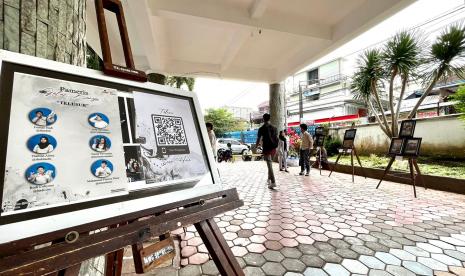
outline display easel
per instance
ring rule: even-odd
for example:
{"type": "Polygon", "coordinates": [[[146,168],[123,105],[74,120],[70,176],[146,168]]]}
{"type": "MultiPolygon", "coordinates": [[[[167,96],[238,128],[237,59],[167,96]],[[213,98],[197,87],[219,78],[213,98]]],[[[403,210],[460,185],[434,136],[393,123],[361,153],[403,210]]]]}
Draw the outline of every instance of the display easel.
{"type": "MultiPolygon", "coordinates": [[[[416,178],[419,177],[422,184],[426,191],[427,188],[423,181],[421,173],[415,157],[408,157],[408,164],[410,177],[408,178],[403,177],[399,176],[396,174],[389,174],[397,177],[406,179],[410,179],[413,186],[414,194],[415,199],[416,197],[416,178]]],[[[376,189],[378,189],[381,183],[389,172],[392,165],[396,159],[396,156],[392,156],[377,186],[376,185],[376,189]]]]}
{"type": "Polygon", "coordinates": [[[376,188],[377,190],[381,183],[389,172],[394,161],[398,158],[402,160],[403,158],[407,158],[408,162],[409,171],[410,177],[408,178],[402,176],[398,176],[398,174],[390,174],[400,178],[409,179],[413,186],[414,196],[416,199],[416,178],[419,177],[426,191],[427,188],[422,178],[421,172],[418,165],[416,160],[419,155],[420,148],[421,144],[421,138],[414,138],[414,133],[416,121],[412,120],[406,120],[402,122],[398,137],[392,138],[391,143],[389,150],[389,155],[391,155],[391,158],[376,188]]]}
{"type": "Polygon", "coordinates": [[[339,151],[339,153],[334,165],[331,169],[331,171],[328,177],[330,177],[341,156],[345,155],[349,150],[350,152],[351,159],[352,177],[352,182],[354,182],[355,169],[353,160],[355,155],[356,158],[361,168],[363,176],[366,178],[366,174],[359,157],[356,151],[354,143],[356,133],[356,129],[352,127],[352,128],[345,131],[344,138],[342,147],[339,151]]]}
{"type": "Polygon", "coordinates": [[[107,269],[104,275],[121,275],[122,254],[122,248],[131,245],[140,245],[151,237],[160,235],[193,224],[200,235],[221,275],[245,275],[224,238],[214,219],[215,216],[242,206],[243,202],[238,197],[236,189],[230,189],[214,193],[137,212],[90,223],[7,243],[0,245],[0,275],[65,275],[69,276],[78,275],[81,263],[88,259],[106,254],[108,259],[114,260],[106,264],[107,269]],[[51,245],[35,249],[35,246],[48,243],[51,245]]]}
{"type": "Polygon", "coordinates": [[[330,177],[341,156],[343,156],[350,152],[351,161],[352,175],[352,182],[354,182],[355,169],[354,162],[354,156],[355,156],[360,167],[362,171],[363,176],[366,178],[366,174],[359,157],[354,146],[353,146],[350,148],[341,149],[336,160],[334,164],[331,168],[330,174],[327,176],[330,177]]]}

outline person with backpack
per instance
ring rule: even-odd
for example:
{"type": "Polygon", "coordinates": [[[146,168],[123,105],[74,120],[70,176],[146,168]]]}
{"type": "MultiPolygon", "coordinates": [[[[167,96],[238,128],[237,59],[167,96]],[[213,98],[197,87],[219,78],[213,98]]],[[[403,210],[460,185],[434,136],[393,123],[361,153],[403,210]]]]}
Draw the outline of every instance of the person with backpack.
{"type": "Polygon", "coordinates": [[[276,187],[276,183],[274,174],[272,166],[272,160],[276,152],[276,148],[278,147],[278,141],[279,143],[278,137],[277,128],[271,125],[270,120],[271,116],[267,112],[263,116],[264,124],[260,127],[258,131],[256,143],[257,148],[261,140],[262,144],[264,160],[266,161],[268,170],[268,188],[272,189],[276,187]]]}

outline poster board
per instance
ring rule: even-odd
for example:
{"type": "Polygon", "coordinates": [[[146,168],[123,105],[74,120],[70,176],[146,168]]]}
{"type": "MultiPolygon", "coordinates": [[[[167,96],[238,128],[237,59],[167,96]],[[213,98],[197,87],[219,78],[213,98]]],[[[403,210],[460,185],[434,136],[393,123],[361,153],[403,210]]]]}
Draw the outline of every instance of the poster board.
{"type": "Polygon", "coordinates": [[[354,147],[354,142],[357,130],[352,128],[345,131],[343,140],[342,147],[344,150],[351,149],[354,147]]]}
{"type": "MultiPolygon", "coordinates": [[[[100,72],[0,50],[0,108],[5,111],[0,119],[3,126],[9,126],[0,132],[0,151],[1,169],[0,195],[2,211],[0,215],[0,243],[11,241],[90,222],[158,206],[164,204],[222,190],[210,147],[198,101],[194,93],[154,84],[133,82],[105,76],[100,72]],[[158,148],[142,147],[151,141],[140,137],[136,122],[143,105],[136,108],[135,95],[139,92],[152,102],[162,99],[167,99],[172,102],[165,105],[168,109],[181,103],[185,105],[183,114],[170,114],[190,123],[184,129],[188,144],[175,160],[168,160],[173,152],[160,156],[158,148]],[[156,171],[161,171],[166,164],[185,164],[187,159],[194,160],[197,165],[195,172],[188,175],[174,174],[148,182],[145,170],[148,160],[159,159],[156,171]],[[15,186],[21,187],[21,191],[14,190],[15,186]]],[[[171,130],[163,129],[165,134],[171,130]]]]}

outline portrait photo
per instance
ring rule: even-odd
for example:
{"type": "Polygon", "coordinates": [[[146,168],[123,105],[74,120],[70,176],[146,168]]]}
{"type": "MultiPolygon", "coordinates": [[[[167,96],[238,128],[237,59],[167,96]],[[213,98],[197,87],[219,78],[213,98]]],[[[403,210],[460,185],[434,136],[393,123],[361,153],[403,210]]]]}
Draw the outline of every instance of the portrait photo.
{"type": "Polygon", "coordinates": [[[401,138],[392,138],[391,143],[389,150],[389,154],[394,155],[401,155],[402,153],[403,145],[403,141],[405,141],[401,138]]]}
{"type": "Polygon", "coordinates": [[[89,142],[91,149],[97,152],[106,152],[110,149],[111,145],[111,140],[107,137],[103,135],[96,135],[91,138],[89,142]]]}
{"type": "Polygon", "coordinates": [[[96,161],[91,165],[91,171],[94,176],[101,178],[105,178],[111,175],[113,171],[113,164],[109,161],[104,159],[100,159],[96,161]]]}
{"type": "Polygon", "coordinates": [[[408,138],[405,143],[404,150],[403,154],[409,156],[418,156],[419,154],[421,142],[422,139],[420,138],[408,138]]]}
{"type": "Polygon", "coordinates": [[[47,154],[52,152],[56,149],[57,145],[57,141],[56,140],[53,136],[45,134],[38,134],[33,136],[32,136],[28,139],[27,144],[28,149],[32,152],[38,154],[47,154]]]}
{"type": "Polygon", "coordinates": [[[400,130],[399,135],[399,137],[413,137],[415,129],[416,123],[416,121],[414,120],[404,120],[406,121],[402,121],[400,130]]]}
{"type": "Polygon", "coordinates": [[[144,178],[143,167],[141,163],[140,152],[140,147],[138,146],[124,146],[124,150],[126,169],[126,174],[129,182],[132,182],[144,180],[144,178]]]}
{"type": "Polygon", "coordinates": [[[34,125],[43,127],[48,126],[49,126],[55,123],[57,119],[57,115],[50,109],[46,108],[34,108],[28,115],[29,119],[34,125]]]}
{"type": "Polygon", "coordinates": [[[55,177],[56,173],[56,171],[54,165],[45,162],[41,162],[30,166],[26,171],[26,175],[25,176],[28,181],[32,184],[37,185],[41,185],[49,183],[53,181],[55,177]]]}
{"type": "Polygon", "coordinates": [[[109,119],[105,114],[101,113],[93,113],[89,115],[88,120],[89,124],[93,127],[99,129],[104,129],[110,124],[109,119]]]}
{"type": "Polygon", "coordinates": [[[355,139],[356,131],[358,130],[354,129],[348,129],[347,131],[346,129],[344,136],[344,140],[353,140],[355,139]]]}

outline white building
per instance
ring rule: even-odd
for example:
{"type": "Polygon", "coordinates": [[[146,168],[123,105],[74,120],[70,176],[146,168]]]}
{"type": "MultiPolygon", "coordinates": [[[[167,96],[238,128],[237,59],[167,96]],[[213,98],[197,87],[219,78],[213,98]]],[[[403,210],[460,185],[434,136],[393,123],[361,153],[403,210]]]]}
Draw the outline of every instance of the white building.
{"type": "Polygon", "coordinates": [[[357,120],[361,117],[366,116],[366,109],[363,102],[354,99],[350,91],[350,85],[347,76],[352,73],[353,67],[340,58],[303,72],[294,75],[292,88],[286,96],[287,104],[288,126],[294,126],[301,122],[311,122],[318,123],[357,120]]]}

